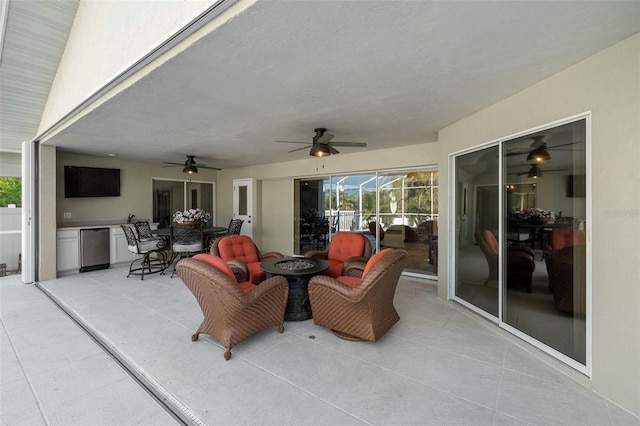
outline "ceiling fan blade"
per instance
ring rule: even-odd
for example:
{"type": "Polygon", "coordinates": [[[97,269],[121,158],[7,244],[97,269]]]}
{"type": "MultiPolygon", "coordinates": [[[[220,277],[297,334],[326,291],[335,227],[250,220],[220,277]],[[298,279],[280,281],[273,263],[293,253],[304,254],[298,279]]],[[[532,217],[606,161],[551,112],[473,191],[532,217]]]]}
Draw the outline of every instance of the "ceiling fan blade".
{"type": "Polygon", "coordinates": [[[328,147],[332,155],[339,154],[339,151],[337,149],[332,146],[332,144],[327,144],[328,147]]]}
{"type": "Polygon", "coordinates": [[[207,166],[196,164],[195,166],[198,168],[208,169],[217,170],[223,170],[217,167],[207,166]]]}
{"type": "Polygon", "coordinates": [[[330,142],[329,145],[340,146],[360,147],[367,147],[367,143],[357,142],[350,142],[336,141],[334,142],[330,142]]]}
{"type": "Polygon", "coordinates": [[[566,171],[569,169],[541,169],[542,172],[551,172],[562,171],[566,171]]]}
{"type": "Polygon", "coordinates": [[[570,142],[572,143],[568,143],[560,144],[552,146],[548,146],[547,149],[553,149],[564,146],[572,145],[580,143],[581,142],[570,142]]]}
{"type": "Polygon", "coordinates": [[[309,148],[309,146],[306,146],[298,148],[288,151],[290,153],[298,151],[309,148]]]}
{"type": "Polygon", "coordinates": [[[165,162],[162,163],[164,164],[171,165],[169,166],[164,166],[162,167],[179,166],[184,166],[184,163],[165,162]]]}
{"type": "Polygon", "coordinates": [[[283,143],[291,143],[302,144],[306,144],[310,145],[312,144],[311,142],[293,141],[276,141],[274,142],[283,143]]]}
{"type": "Polygon", "coordinates": [[[314,137],[314,142],[324,143],[325,144],[332,140],[334,136],[334,135],[327,133],[323,133],[322,135],[318,137],[314,137]]]}

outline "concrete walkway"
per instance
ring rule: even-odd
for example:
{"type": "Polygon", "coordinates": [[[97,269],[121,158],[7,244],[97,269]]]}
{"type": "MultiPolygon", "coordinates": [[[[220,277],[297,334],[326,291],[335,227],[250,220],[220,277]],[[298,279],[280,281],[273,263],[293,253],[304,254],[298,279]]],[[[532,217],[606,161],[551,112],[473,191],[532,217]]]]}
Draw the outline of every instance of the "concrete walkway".
{"type": "Polygon", "coordinates": [[[0,279],[0,314],[2,329],[0,421],[4,425],[135,425],[140,424],[283,425],[450,425],[640,425],[640,420],[590,391],[587,379],[453,303],[438,299],[433,282],[402,277],[394,301],[402,319],[376,344],[341,340],[325,329],[314,325],[312,320],[285,323],[285,334],[269,328],[236,345],[228,362],[223,359],[224,347],[207,335],[192,343],[190,336],[203,319],[197,303],[178,277],[155,275],[144,280],[126,277],[126,269],[119,267],[69,276],[39,284],[44,292],[34,285],[23,285],[15,275],[0,279]],[[102,342],[100,346],[46,295],[46,291],[102,342]],[[176,414],[167,414],[166,405],[176,414]],[[130,373],[120,366],[127,363],[130,373]],[[141,383],[154,388],[146,391],[141,383]]]}

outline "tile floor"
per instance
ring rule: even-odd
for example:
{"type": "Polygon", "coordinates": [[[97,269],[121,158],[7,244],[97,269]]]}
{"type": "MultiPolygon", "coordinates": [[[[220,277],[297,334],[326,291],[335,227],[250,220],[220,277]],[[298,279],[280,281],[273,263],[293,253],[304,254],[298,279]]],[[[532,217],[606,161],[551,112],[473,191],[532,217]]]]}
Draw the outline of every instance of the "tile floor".
{"type": "Polygon", "coordinates": [[[223,359],[224,349],[208,335],[193,343],[190,337],[202,319],[196,301],[178,277],[154,275],[142,281],[136,278],[125,279],[127,269],[117,268],[73,275],[38,284],[104,342],[112,357],[35,285],[23,285],[15,275],[0,279],[1,361],[1,388],[0,421],[2,425],[161,425],[178,423],[237,425],[360,425],[364,424],[439,425],[640,425],[640,420],[589,390],[588,380],[454,303],[438,299],[434,282],[402,277],[394,301],[402,319],[376,344],[340,340],[327,330],[314,325],[312,321],[286,322],[283,335],[272,327],[236,345],[228,362],[223,359]],[[145,378],[156,386],[147,392],[117,361],[132,364],[133,376],[145,378]],[[173,417],[149,393],[154,393],[181,410],[173,417]]]}

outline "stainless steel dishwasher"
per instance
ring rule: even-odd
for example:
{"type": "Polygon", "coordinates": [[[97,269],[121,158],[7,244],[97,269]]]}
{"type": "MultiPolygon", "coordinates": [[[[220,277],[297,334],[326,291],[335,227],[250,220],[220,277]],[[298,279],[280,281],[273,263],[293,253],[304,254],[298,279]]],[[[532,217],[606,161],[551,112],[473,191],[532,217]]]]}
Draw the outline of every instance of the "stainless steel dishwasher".
{"type": "Polygon", "coordinates": [[[89,229],[80,229],[80,245],[81,257],[80,272],[84,272],[109,268],[110,258],[110,235],[109,228],[93,228],[89,229]]]}

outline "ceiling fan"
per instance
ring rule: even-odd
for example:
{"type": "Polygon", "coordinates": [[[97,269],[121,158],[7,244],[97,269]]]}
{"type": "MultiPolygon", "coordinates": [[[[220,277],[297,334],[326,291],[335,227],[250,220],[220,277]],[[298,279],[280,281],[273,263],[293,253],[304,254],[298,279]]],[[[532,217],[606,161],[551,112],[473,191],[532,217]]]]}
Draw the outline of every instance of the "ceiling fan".
{"type": "MultiPolygon", "coordinates": [[[[334,146],[365,147],[368,145],[366,143],[358,142],[348,142],[332,141],[334,135],[327,133],[325,128],[314,128],[315,135],[313,138],[312,142],[292,141],[275,141],[281,143],[294,143],[310,145],[311,147],[309,154],[316,157],[321,157],[338,154],[339,152],[334,146]]],[[[307,148],[306,145],[305,147],[297,148],[288,152],[295,152],[307,148]]]]}
{"type": "Polygon", "coordinates": [[[543,172],[567,171],[569,169],[541,169],[537,164],[533,164],[528,171],[520,172],[509,173],[509,175],[516,175],[518,176],[527,175],[527,177],[536,179],[543,176],[543,172]]]}
{"type": "MultiPolygon", "coordinates": [[[[198,173],[198,167],[205,169],[222,170],[222,169],[205,165],[206,164],[202,164],[196,165],[195,156],[187,155],[187,159],[184,164],[183,172],[189,174],[194,174],[198,173]]],[[[183,163],[167,162],[162,163],[169,165],[167,167],[183,166],[183,163]]]]}
{"type": "Polygon", "coordinates": [[[507,152],[505,156],[527,155],[527,162],[540,164],[551,159],[551,156],[548,150],[557,150],[559,151],[564,150],[571,151],[574,149],[566,148],[559,149],[559,148],[580,143],[581,142],[572,142],[550,146],[544,141],[545,135],[533,136],[533,143],[531,144],[529,149],[522,151],[517,151],[507,152]]]}

